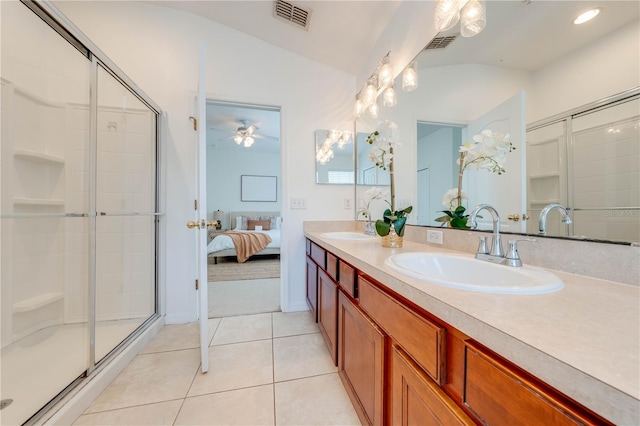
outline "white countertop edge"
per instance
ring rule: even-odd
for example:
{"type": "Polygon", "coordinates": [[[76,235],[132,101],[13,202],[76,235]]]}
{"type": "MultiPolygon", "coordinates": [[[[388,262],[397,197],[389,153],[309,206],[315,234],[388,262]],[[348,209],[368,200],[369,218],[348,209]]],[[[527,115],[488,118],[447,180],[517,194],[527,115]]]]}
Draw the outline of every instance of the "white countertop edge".
{"type": "MultiPolygon", "coordinates": [[[[339,241],[322,238],[322,232],[305,231],[305,236],[324,247],[353,266],[375,279],[385,284],[388,288],[405,297],[441,319],[494,351],[590,409],[617,424],[636,424],[640,416],[640,402],[638,395],[634,396],[573,366],[569,363],[555,357],[465,312],[416,286],[416,280],[404,276],[400,278],[384,264],[374,265],[359,257],[354,251],[371,254],[371,250],[385,250],[388,255],[394,254],[392,250],[380,247],[378,240],[370,242],[339,241]]],[[[411,251],[432,251],[458,253],[456,251],[405,241],[405,247],[409,247],[411,251]]],[[[553,271],[562,277],[569,275],[553,271]]],[[[588,280],[596,280],[592,278],[584,278],[588,280]]]]}

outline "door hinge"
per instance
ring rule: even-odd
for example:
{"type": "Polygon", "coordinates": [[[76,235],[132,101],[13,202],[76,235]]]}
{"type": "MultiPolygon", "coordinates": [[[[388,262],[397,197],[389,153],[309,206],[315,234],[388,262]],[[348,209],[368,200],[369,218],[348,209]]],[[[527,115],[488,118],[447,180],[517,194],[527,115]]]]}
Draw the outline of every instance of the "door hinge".
{"type": "Polygon", "coordinates": [[[195,289],[198,290],[199,288],[199,281],[197,278],[195,281],[195,289]]]}
{"type": "Polygon", "coordinates": [[[193,124],[193,127],[194,131],[197,131],[198,127],[197,126],[198,121],[195,117],[191,116],[190,115],[189,119],[192,120],[193,124]]]}
{"type": "Polygon", "coordinates": [[[198,199],[194,200],[194,210],[198,210],[198,200],[196,200],[198,199]]]}

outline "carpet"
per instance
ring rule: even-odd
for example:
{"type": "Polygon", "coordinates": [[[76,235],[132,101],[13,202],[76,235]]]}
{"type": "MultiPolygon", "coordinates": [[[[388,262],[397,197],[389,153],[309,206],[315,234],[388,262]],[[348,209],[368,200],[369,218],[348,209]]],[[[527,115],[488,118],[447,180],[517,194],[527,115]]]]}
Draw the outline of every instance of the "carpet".
{"type": "Polygon", "coordinates": [[[271,278],[276,278],[280,277],[280,260],[278,255],[266,255],[262,256],[255,256],[242,263],[238,263],[235,257],[218,258],[218,264],[213,264],[213,259],[209,257],[208,264],[208,282],[232,281],[271,278]]]}

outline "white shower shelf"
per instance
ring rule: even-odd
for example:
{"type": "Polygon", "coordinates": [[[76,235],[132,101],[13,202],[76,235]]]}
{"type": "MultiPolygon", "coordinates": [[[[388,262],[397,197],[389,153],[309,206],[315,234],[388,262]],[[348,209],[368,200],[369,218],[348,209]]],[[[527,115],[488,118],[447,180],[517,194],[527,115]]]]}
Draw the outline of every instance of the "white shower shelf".
{"type": "Polygon", "coordinates": [[[528,177],[533,180],[537,179],[541,179],[555,177],[559,177],[559,172],[549,172],[545,173],[542,173],[532,174],[528,177]]]}
{"type": "Polygon", "coordinates": [[[529,203],[531,205],[545,205],[555,203],[560,203],[560,199],[549,199],[545,200],[530,200],[529,203]]]}
{"type": "Polygon", "coordinates": [[[45,293],[13,304],[13,313],[19,313],[32,311],[50,304],[63,299],[65,295],[62,293],[45,293]]]}
{"type": "Polygon", "coordinates": [[[14,197],[13,200],[14,205],[21,205],[44,206],[64,206],[64,199],[42,199],[38,198],[18,197],[14,197]]]}
{"type": "Polygon", "coordinates": [[[14,156],[19,159],[35,162],[47,164],[63,165],[65,162],[64,158],[40,152],[28,150],[19,149],[15,149],[14,156]]]}

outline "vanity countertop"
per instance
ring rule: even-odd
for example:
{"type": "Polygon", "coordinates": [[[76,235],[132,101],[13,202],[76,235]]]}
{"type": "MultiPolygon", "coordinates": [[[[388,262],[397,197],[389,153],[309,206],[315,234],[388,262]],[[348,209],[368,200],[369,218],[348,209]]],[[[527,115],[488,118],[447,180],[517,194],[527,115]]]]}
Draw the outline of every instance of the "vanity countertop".
{"type": "Polygon", "coordinates": [[[554,293],[534,295],[510,295],[482,293],[455,289],[427,283],[397,273],[385,264],[386,258],[393,254],[411,252],[436,252],[459,253],[455,251],[405,240],[403,249],[381,248],[379,237],[369,241],[336,240],[323,238],[321,232],[305,231],[306,237],[441,319],[616,424],[638,424],[640,417],[640,287],[552,270],[564,281],[564,288],[554,293]]]}

